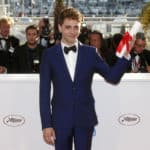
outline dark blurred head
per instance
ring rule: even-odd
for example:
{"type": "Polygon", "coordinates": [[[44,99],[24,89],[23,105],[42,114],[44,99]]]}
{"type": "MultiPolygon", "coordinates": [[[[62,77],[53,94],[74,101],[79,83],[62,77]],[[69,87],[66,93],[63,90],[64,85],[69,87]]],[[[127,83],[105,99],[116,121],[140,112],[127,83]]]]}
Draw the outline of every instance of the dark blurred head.
{"type": "Polygon", "coordinates": [[[50,32],[50,23],[48,18],[42,18],[39,22],[38,24],[39,32],[42,37],[48,37],[50,32]]]}
{"type": "Polygon", "coordinates": [[[92,46],[96,47],[97,49],[101,49],[103,41],[103,36],[101,32],[97,31],[93,31],[89,33],[89,44],[92,46]]]}
{"type": "Polygon", "coordinates": [[[121,33],[117,33],[113,35],[112,40],[112,46],[115,48],[118,46],[123,36],[121,33]]]}
{"type": "Polygon", "coordinates": [[[137,32],[136,37],[136,39],[140,39],[144,41],[146,40],[145,34],[142,32],[137,32]]]}
{"type": "Polygon", "coordinates": [[[134,46],[134,51],[136,51],[136,53],[142,53],[145,48],[146,44],[146,38],[144,33],[140,32],[139,32],[136,34],[136,38],[134,46]]]}

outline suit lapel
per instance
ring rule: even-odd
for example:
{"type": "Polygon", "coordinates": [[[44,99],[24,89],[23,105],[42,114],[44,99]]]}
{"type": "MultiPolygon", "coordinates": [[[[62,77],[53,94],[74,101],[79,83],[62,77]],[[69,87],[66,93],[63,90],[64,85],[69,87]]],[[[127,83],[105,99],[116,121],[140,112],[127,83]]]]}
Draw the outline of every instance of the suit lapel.
{"type": "Polygon", "coordinates": [[[66,76],[72,83],[76,82],[80,74],[80,72],[82,69],[82,68],[84,61],[83,62],[84,58],[84,50],[83,46],[79,43],[78,50],[78,54],[76,64],[75,71],[74,80],[72,80],[70,75],[69,70],[66,63],[62,50],[61,44],[59,44],[57,50],[56,49],[58,60],[60,63],[62,68],[60,69],[62,69],[64,74],[66,74],[66,76]]]}
{"type": "Polygon", "coordinates": [[[61,44],[59,44],[57,50],[56,50],[58,61],[59,62],[61,63],[59,63],[62,70],[63,70],[63,74],[66,74],[66,77],[70,80],[72,81],[68,68],[64,57],[62,49],[61,44]]]}
{"type": "Polygon", "coordinates": [[[82,68],[84,61],[83,62],[84,58],[84,49],[82,45],[81,44],[80,42],[78,48],[78,53],[76,65],[75,69],[74,82],[76,82],[80,74],[80,72],[82,69],[82,68]]]}

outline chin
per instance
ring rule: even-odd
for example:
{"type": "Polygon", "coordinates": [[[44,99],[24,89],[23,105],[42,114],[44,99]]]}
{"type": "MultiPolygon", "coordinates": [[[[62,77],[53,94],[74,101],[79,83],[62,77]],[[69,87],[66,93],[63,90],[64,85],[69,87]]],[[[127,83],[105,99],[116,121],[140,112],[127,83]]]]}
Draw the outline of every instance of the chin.
{"type": "Polygon", "coordinates": [[[71,43],[75,43],[76,41],[76,39],[74,39],[69,42],[71,43]]]}

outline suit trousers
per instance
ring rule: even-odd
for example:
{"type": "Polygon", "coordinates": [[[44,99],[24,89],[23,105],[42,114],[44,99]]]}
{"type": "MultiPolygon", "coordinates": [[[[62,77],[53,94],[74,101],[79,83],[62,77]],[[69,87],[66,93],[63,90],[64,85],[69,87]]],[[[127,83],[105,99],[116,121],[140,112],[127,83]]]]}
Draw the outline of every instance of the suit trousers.
{"type": "Polygon", "coordinates": [[[64,128],[55,129],[56,137],[55,146],[55,150],[72,150],[73,144],[74,142],[74,150],[91,150],[92,140],[93,133],[94,127],[90,127],[90,128],[85,127],[81,128],[77,127],[76,128],[62,129],[64,128]]]}

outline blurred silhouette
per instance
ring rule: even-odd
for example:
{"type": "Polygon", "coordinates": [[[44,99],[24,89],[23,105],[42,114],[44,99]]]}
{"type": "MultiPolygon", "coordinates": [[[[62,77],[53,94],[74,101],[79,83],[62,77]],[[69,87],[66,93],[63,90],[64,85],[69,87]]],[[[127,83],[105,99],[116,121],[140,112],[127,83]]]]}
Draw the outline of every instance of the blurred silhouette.
{"type": "Polygon", "coordinates": [[[102,33],[98,31],[93,31],[89,33],[88,37],[89,41],[89,45],[97,48],[97,50],[101,57],[105,60],[105,56],[106,48],[105,41],[104,41],[102,33]]]}
{"type": "Polygon", "coordinates": [[[11,18],[7,17],[4,17],[0,19],[0,67],[1,65],[0,73],[12,73],[13,68],[12,67],[14,66],[12,66],[14,59],[14,54],[15,48],[19,46],[19,38],[18,40],[15,36],[11,35],[10,34],[10,30],[12,23],[13,25],[13,20],[11,18]]]}
{"type": "Polygon", "coordinates": [[[54,34],[51,28],[51,25],[48,18],[43,18],[41,19],[40,19],[38,24],[39,32],[39,42],[38,40],[39,44],[40,44],[45,47],[47,48],[53,46],[55,43],[55,39],[54,34]]]}
{"type": "Polygon", "coordinates": [[[38,39],[39,33],[38,35],[38,30],[37,26],[33,25],[31,25],[26,28],[26,38],[27,40],[25,44],[21,46],[18,47],[15,52],[14,70],[15,73],[39,73],[39,67],[41,60],[42,53],[45,48],[39,44],[38,43],[38,39]]]}
{"type": "Polygon", "coordinates": [[[105,54],[106,62],[111,68],[116,62],[118,58],[116,55],[116,50],[123,36],[121,33],[117,33],[113,35],[113,36],[110,40],[110,47],[109,45],[108,49],[105,54]]]}
{"type": "Polygon", "coordinates": [[[129,69],[129,72],[137,73],[138,72],[150,72],[150,51],[145,48],[146,46],[146,38],[144,33],[140,32],[139,31],[136,35],[136,39],[134,44],[133,49],[132,48],[130,55],[131,53],[131,65],[129,69]]]}

